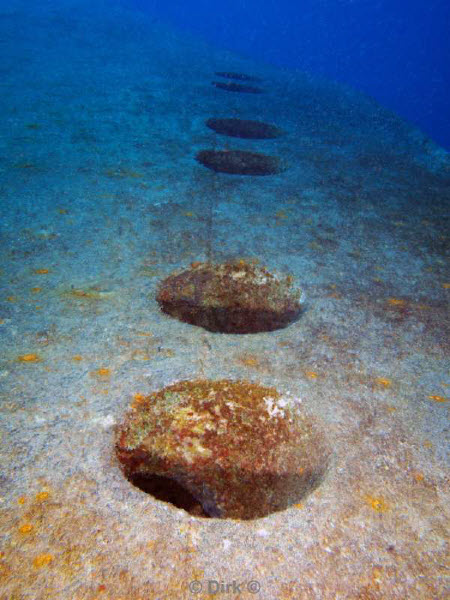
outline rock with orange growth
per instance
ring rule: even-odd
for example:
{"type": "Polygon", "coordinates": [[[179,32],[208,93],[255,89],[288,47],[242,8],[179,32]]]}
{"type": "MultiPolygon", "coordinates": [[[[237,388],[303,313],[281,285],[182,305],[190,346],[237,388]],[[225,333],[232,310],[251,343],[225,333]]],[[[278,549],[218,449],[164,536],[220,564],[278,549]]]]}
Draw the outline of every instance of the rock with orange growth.
{"type": "Polygon", "coordinates": [[[202,327],[212,332],[233,333],[241,334],[275,330],[285,327],[298,318],[301,311],[301,292],[294,286],[292,276],[279,276],[258,265],[241,260],[222,264],[202,263],[195,263],[188,269],[178,274],[174,274],[165,279],[159,287],[157,301],[164,312],[182,321],[202,327]]]}
{"type": "Polygon", "coordinates": [[[259,518],[296,504],[320,483],[326,471],[329,453],[325,439],[315,423],[300,410],[297,402],[290,397],[282,397],[274,388],[261,386],[245,381],[217,380],[194,380],[176,383],[152,394],[143,401],[135,403],[116,433],[116,452],[125,474],[130,481],[144,478],[174,482],[200,503],[205,514],[211,517],[245,519],[259,518]]]}

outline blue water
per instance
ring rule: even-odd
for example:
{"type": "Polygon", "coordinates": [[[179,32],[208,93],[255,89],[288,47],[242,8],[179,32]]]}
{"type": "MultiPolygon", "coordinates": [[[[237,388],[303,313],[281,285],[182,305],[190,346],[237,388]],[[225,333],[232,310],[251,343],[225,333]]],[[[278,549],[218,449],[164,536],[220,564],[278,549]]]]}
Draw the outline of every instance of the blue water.
{"type": "Polygon", "coordinates": [[[208,0],[128,0],[134,5],[185,30],[198,34],[216,45],[265,62],[297,69],[345,83],[373,97],[383,105],[415,124],[446,149],[450,149],[450,104],[450,4],[449,0],[327,0],[229,0],[225,3],[208,0]]]}

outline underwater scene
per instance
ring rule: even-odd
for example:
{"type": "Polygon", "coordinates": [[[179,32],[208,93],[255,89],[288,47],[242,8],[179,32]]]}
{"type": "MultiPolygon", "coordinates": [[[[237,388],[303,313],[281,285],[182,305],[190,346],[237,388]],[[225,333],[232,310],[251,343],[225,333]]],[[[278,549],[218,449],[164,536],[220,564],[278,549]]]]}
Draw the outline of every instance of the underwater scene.
{"type": "MultiPolygon", "coordinates": [[[[182,30],[162,9],[160,17],[142,1],[96,0],[13,0],[0,4],[0,338],[0,600],[203,600],[211,598],[274,600],[444,600],[449,597],[449,510],[450,278],[449,261],[450,154],[446,147],[445,114],[420,127],[396,110],[346,82],[245,52],[241,22],[231,44],[195,28],[182,30]],[[440,121],[442,136],[429,135],[440,121]]],[[[186,2],[180,15],[209,28],[186,2]]]]}

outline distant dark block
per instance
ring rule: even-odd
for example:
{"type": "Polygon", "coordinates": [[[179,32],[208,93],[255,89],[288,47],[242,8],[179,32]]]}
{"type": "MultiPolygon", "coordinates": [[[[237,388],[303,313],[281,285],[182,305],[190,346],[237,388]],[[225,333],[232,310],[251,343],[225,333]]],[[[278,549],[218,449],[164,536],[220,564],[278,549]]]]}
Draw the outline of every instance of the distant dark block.
{"type": "Polygon", "coordinates": [[[232,92],[247,93],[251,93],[256,94],[263,93],[262,89],[258,87],[249,85],[231,82],[230,83],[220,82],[211,82],[217,88],[232,92]]]}
{"type": "Polygon", "coordinates": [[[196,160],[206,167],[216,172],[231,174],[248,175],[260,176],[280,173],[282,170],[279,158],[258,153],[238,150],[222,151],[208,150],[204,150],[197,153],[196,160]]]}
{"type": "Polygon", "coordinates": [[[234,79],[242,81],[251,81],[258,82],[262,81],[262,79],[256,76],[248,75],[243,73],[231,72],[216,72],[215,75],[225,78],[230,79],[234,79]]]}
{"type": "Polygon", "coordinates": [[[228,136],[249,139],[267,139],[276,138],[284,133],[274,125],[262,122],[249,120],[245,120],[234,118],[212,118],[206,121],[207,126],[218,133],[228,136]]]}

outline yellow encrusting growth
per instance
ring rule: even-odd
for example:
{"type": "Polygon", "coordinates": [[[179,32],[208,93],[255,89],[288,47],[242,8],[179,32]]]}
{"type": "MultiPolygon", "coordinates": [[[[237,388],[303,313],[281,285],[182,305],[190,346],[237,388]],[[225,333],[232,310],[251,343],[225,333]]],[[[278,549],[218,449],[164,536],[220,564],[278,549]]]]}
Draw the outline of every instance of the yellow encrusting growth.
{"type": "Polygon", "coordinates": [[[33,559],[33,566],[36,568],[41,568],[47,566],[52,562],[54,558],[52,554],[46,553],[44,553],[37,556],[33,559]]]}
{"type": "Polygon", "coordinates": [[[383,377],[379,377],[375,379],[375,383],[379,384],[381,386],[386,387],[386,388],[391,386],[392,385],[392,381],[390,379],[383,377]]]}
{"type": "Polygon", "coordinates": [[[393,297],[388,299],[388,304],[392,306],[404,306],[406,303],[407,302],[403,299],[393,297]]]}
{"type": "Polygon", "coordinates": [[[317,379],[318,375],[317,372],[313,371],[306,371],[305,374],[308,379],[317,379]]]}
{"type": "Polygon", "coordinates": [[[384,499],[381,497],[375,497],[368,494],[365,495],[365,500],[368,505],[374,510],[377,512],[384,512],[388,510],[388,506],[384,499]]]}
{"type": "Polygon", "coordinates": [[[40,502],[47,500],[50,494],[48,491],[41,491],[36,494],[36,500],[40,502]]]}
{"type": "Polygon", "coordinates": [[[101,378],[105,379],[110,377],[111,373],[110,369],[106,367],[102,367],[98,369],[92,372],[91,371],[91,375],[101,378]]]}
{"type": "Polygon", "coordinates": [[[133,401],[132,406],[131,404],[132,409],[143,403],[147,400],[147,397],[143,394],[139,393],[135,393],[133,396],[133,401]]]}
{"type": "Polygon", "coordinates": [[[429,399],[439,403],[442,403],[448,401],[448,398],[438,395],[429,395],[428,397],[429,399]]]}
{"type": "Polygon", "coordinates": [[[248,367],[254,367],[258,366],[259,362],[257,357],[254,355],[244,355],[240,357],[239,358],[239,362],[248,367]]]}
{"type": "Polygon", "coordinates": [[[33,353],[29,353],[22,355],[18,356],[17,360],[20,362],[26,362],[24,363],[34,362],[38,362],[41,360],[39,356],[37,354],[33,353]]]}

